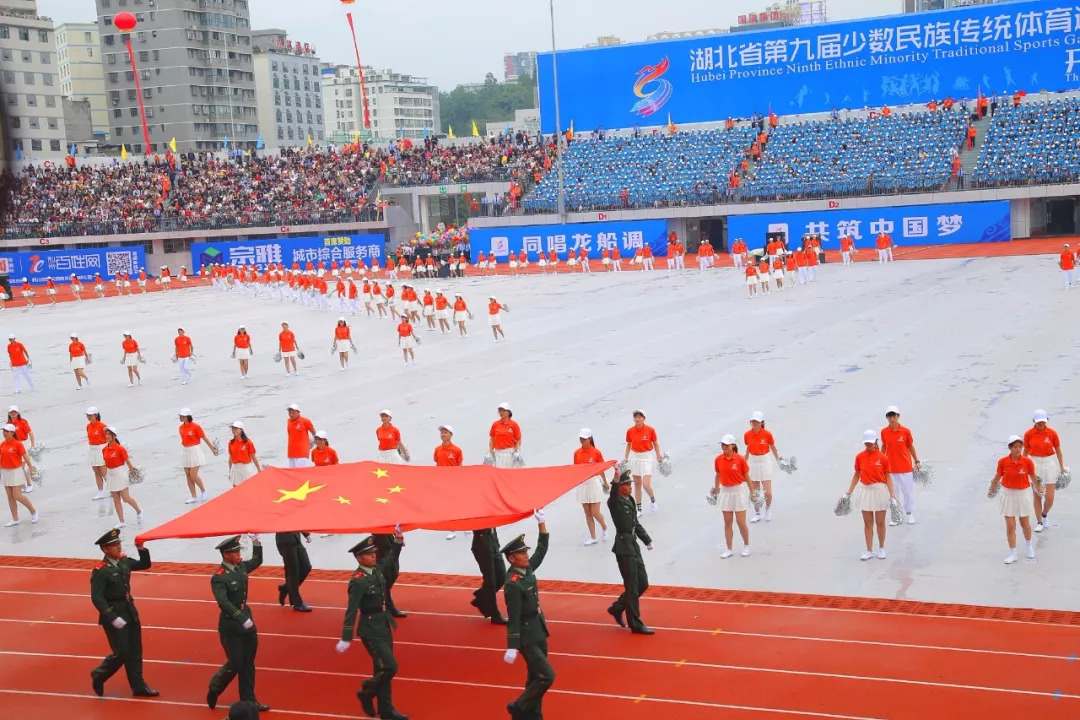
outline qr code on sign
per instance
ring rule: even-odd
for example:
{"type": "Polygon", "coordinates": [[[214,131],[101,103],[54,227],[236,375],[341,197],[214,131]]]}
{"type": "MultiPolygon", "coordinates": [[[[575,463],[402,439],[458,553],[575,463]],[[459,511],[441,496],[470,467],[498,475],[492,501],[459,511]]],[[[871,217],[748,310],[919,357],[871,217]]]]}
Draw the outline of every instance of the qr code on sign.
{"type": "Polygon", "coordinates": [[[133,273],[137,270],[134,265],[134,254],[129,251],[116,251],[114,252],[106,252],[106,272],[109,277],[120,273],[133,273]]]}

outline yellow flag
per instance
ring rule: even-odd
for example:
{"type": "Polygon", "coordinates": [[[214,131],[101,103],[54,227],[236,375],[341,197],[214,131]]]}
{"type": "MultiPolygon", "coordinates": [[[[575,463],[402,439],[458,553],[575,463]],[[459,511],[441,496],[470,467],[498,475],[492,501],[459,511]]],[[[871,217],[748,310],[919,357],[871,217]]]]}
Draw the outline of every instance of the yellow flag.
{"type": "Polygon", "coordinates": [[[309,134],[307,137],[307,143],[310,148],[313,144],[313,140],[311,135],[309,134]]]}
{"type": "Polygon", "coordinates": [[[354,130],[354,144],[359,145],[359,143],[360,135],[358,130],[354,130]]]}
{"type": "Polygon", "coordinates": [[[126,145],[122,144],[121,153],[121,159],[125,161],[128,157],[128,153],[126,149],[126,145]]]}
{"type": "Polygon", "coordinates": [[[172,152],[175,153],[177,152],[177,146],[175,137],[172,137],[169,143],[169,147],[172,152]]]}
{"type": "Polygon", "coordinates": [[[477,137],[481,136],[480,135],[475,119],[473,122],[472,120],[472,136],[477,137]]]}
{"type": "Polygon", "coordinates": [[[452,126],[448,126],[448,137],[451,139],[455,139],[454,131],[453,130],[452,126]]]}

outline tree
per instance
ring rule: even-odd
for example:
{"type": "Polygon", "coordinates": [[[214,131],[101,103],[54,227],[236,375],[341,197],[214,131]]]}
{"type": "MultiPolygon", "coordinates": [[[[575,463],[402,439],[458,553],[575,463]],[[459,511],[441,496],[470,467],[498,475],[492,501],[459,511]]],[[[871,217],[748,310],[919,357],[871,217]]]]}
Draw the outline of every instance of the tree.
{"type": "Polygon", "coordinates": [[[536,107],[535,98],[535,79],[527,75],[521,77],[517,83],[497,83],[493,74],[487,73],[483,87],[476,89],[469,89],[459,86],[450,92],[440,93],[441,124],[444,129],[450,126],[457,128],[459,134],[465,132],[475,120],[482,134],[486,134],[486,122],[502,124],[513,119],[516,110],[536,107]]]}
{"type": "Polygon", "coordinates": [[[492,72],[488,72],[485,77],[484,84],[486,86],[490,86],[497,85],[497,80],[492,72]]]}

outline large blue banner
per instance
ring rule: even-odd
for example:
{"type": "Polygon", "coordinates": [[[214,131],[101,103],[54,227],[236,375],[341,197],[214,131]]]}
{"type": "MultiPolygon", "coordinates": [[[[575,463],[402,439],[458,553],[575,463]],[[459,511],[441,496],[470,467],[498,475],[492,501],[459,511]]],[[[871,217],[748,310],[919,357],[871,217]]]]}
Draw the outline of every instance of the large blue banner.
{"type": "Polygon", "coordinates": [[[728,241],[742,237],[751,249],[764,246],[766,234],[774,232],[784,233],[793,248],[804,234],[820,234],[825,249],[839,249],[839,239],[846,235],[853,239],[857,247],[874,248],[876,238],[883,233],[890,235],[896,245],[937,245],[1007,241],[1011,239],[1010,204],[1007,200],[956,204],[889,207],[845,210],[841,209],[761,215],[734,215],[728,217],[728,241]]]}
{"type": "MultiPolygon", "coordinates": [[[[951,10],[697,38],[558,52],[557,61],[561,121],[565,130],[573,122],[577,130],[666,124],[669,115],[674,123],[707,122],[772,110],[780,114],[828,112],[832,108],[858,108],[967,98],[1019,90],[1035,91],[1080,88],[1080,9],[1075,3],[1040,1],[975,6],[951,10]]],[[[537,60],[543,133],[555,131],[552,55],[544,52],[537,60]]]]}
{"type": "Polygon", "coordinates": [[[73,273],[82,281],[91,281],[97,273],[107,280],[119,273],[137,274],[146,262],[145,251],[142,245],[128,247],[0,252],[0,273],[8,274],[12,283],[20,283],[25,276],[31,284],[44,285],[49,278],[56,282],[69,282],[73,273]]]}
{"type": "Polygon", "coordinates": [[[476,228],[470,230],[471,259],[475,260],[479,252],[494,256],[499,262],[507,262],[509,253],[524,250],[530,261],[537,261],[539,251],[556,253],[560,259],[566,259],[569,252],[578,253],[583,247],[591,258],[600,258],[603,250],[618,247],[623,256],[630,258],[640,247],[651,246],[654,256],[662,257],[667,255],[667,222],[663,220],[645,220],[552,225],[540,225],[494,228],[476,228]]]}
{"type": "Polygon", "coordinates": [[[264,239],[195,243],[191,244],[192,264],[195,269],[211,264],[242,265],[257,265],[264,266],[270,263],[282,263],[288,267],[297,262],[302,267],[308,262],[329,264],[335,261],[342,265],[345,260],[370,262],[379,260],[384,257],[385,239],[382,234],[359,234],[358,235],[314,236],[296,238],[264,239]]]}

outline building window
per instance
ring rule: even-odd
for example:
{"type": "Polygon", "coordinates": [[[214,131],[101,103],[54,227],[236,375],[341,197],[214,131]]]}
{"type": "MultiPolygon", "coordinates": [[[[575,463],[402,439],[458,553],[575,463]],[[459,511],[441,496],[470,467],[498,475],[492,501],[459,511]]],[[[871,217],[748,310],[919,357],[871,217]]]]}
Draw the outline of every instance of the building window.
{"type": "Polygon", "coordinates": [[[48,129],[53,130],[58,130],[58,123],[56,118],[47,118],[47,125],[48,129]]]}
{"type": "Polygon", "coordinates": [[[36,95],[28,94],[26,97],[27,105],[35,107],[37,106],[37,100],[36,95]]]}
{"type": "Polygon", "coordinates": [[[129,108],[129,115],[134,118],[138,117],[138,108],[136,107],[131,107],[133,108],[129,108]]]}
{"type": "Polygon", "coordinates": [[[25,50],[21,52],[21,60],[24,62],[32,62],[32,52],[25,50]]]}
{"type": "Polygon", "coordinates": [[[17,129],[21,128],[21,118],[17,116],[11,116],[9,119],[10,128],[17,129]]]}
{"type": "Polygon", "coordinates": [[[152,51],[152,59],[155,61],[159,60],[160,54],[159,55],[159,50],[156,49],[152,51]]]}
{"type": "Polygon", "coordinates": [[[115,127],[114,130],[114,135],[118,136],[118,137],[123,135],[123,127],[115,127]]]}
{"type": "Polygon", "coordinates": [[[137,41],[141,43],[146,43],[146,35],[145,31],[137,31],[136,35],[137,37],[137,41]]]}
{"type": "Polygon", "coordinates": [[[92,42],[92,32],[84,32],[84,40],[87,44],[92,42]]]}
{"type": "Polygon", "coordinates": [[[110,83],[114,83],[118,81],[118,72],[110,72],[106,75],[110,83]]]}
{"type": "Polygon", "coordinates": [[[61,141],[58,139],[51,139],[50,142],[50,150],[58,153],[61,149],[61,141]]]}
{"type": "Polygon", "coordinates": [[[87,51],[87,56],[91,58],[94,57],[94,51],[93,47],[89,47],[85,50],[87,51]]]}
{"type": "Polygon", "coordinates": [[[0,26],[0,39],[10,39],[10,28],[6,26],[0,26]]]}
{"type": "Polygon", "coordinates": [[[4,80],[6,84],[15,84],[15,73],[11,71],[6,71],[5,69],[4,74],[4,80]]]}
{"type": "Polygon", "coordinates": [[[53,86],[54,81],[53,79],[53,75],[48,73],[42,73],[42,79],[44,86],[53,86]]]}
{"type": "Polygon", "coordinates": [[[277,130],[277,136],[279,140],[284,139],[284,130],[282,127],[278,127],[277,130]]]}
{"type": "Polygon", "coordinates": [[[45,43],[49,42],[48,30],[38,30],[37,34],[39,42],[45,43]]]}
{"type": "Polygon", "coordinates": [[[51,53],[47,52],[40,52],[40,58],[42,64],[51,64],[51,53]]]}
{"type": "Polygon", "coordinates": [[[102,37],[102,42],[106,45],[110,46],[115,44],[115,36],[111,34],[102,37]]]}
{"type": "Polygon", "coordinates": [[[56,100],[55,96],[51,95],[47,95],[45,98],[45,103],[46,107],[52,108],[56,107],[56,100]]]}
{"type": "Polygon", "coordinates": [[[113,110],[113,117],[116,118],[122,118],[122,110],[118,108],[117,108],[113,110]]]}
{"type": "Polygon", "coordinates": [[[42,149],[42,144],[40,139],[31,139],[31,150],[40,152],[42,149]]]}
{"type": "Polygon", "coordinates": [[[17,28],[18,35],[18,39],[22,41],[29,41],[29,29],[25,28],[17,28]]]}
{"type": "Polygon", "coordinates": [[[116,54],[111,54],[107,55],[107,63],[110,64],[116,64],[116,54]]]}
{"type": "Polygon", "coordinates": [[[139,62],[149,62],[149,52],[142,49],[139,53],[139,62]]]}

